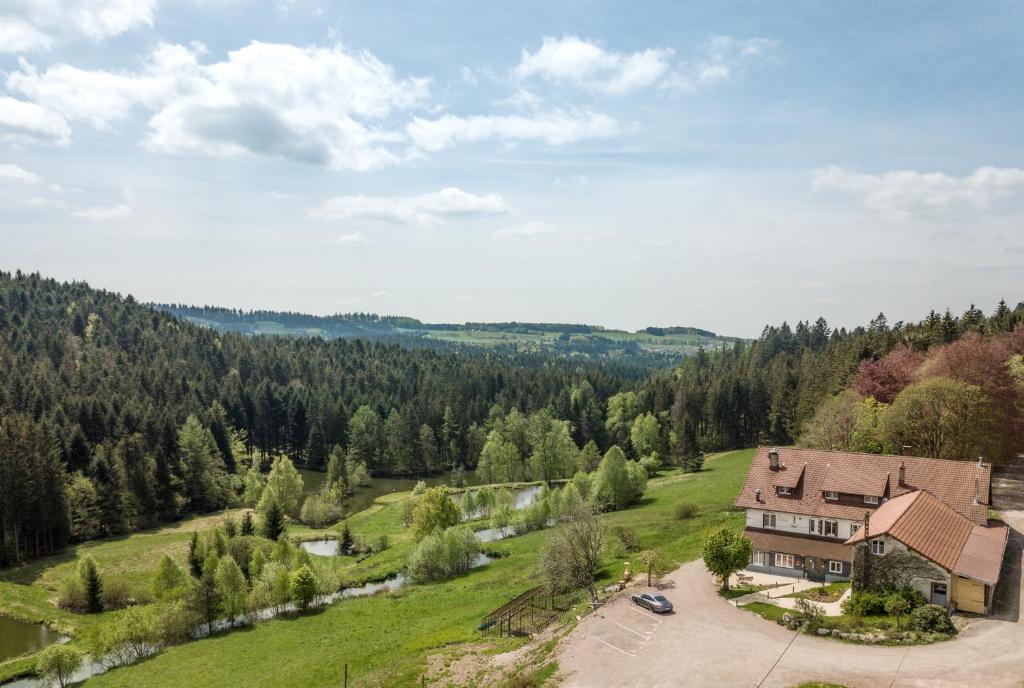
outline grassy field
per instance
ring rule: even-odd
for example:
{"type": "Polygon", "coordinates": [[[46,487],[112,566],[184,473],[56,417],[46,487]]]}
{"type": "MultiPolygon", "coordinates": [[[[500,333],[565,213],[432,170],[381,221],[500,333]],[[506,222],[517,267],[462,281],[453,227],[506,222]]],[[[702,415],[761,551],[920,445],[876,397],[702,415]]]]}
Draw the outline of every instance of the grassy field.
{"type": "MultiPolygon", "coordinates": [[[[412,585],[392,595],[342,601],[329,608],[298,617],[283,619],[170,649],[144,663],[91,679],[87,686],[253,686],[337,685],[347,662],[351,686],[418,686],[429,653],[449,645],[478,639],[476,628],[483,616],[512,597],[536,585],[536,558],[547,532],[537,532],[495,543],[490,547],[507,555],[451,581],[428,585],[412,585]]],[[[651,481],[642,502],[628,510],[601,516],[612,531],[620,527],[633,530],[640,548],[657,548],[676,565],[699,556],[700,538],[705,528],[725,523],[741,525],[742,515],[730,507],[752,457],[751,449],[710,458],[700,474],[684,475],[674,471],[651,481]],[[695,517],[679,521],[674,510],[682,500],[699,506],[695,517]]],[[[73,632],[90,623],[116,622],[116,614],[82,617],[57,611],[49,601],[55,583],[74,566],[75,559],[87,551],[102,565],[139,581],[145,580],[165,552],[183,560],[187,539],[193,528],[214,526],[222,520],[219,515],[150,533],[85,545],[66,555],[6,573],[0,587],[0,610],[18,607],[31,608],[33,617],[62,622],[73,632]]],[[[361,562],[347,556],[335,559],[347,584],[378,579],[402,569],[413,543],[401,522],[402,504],[409,493],[394,493],[348,520],[353,533],[366,537],[389,536],[390,548],[361,562]]],[[[598,578],[602,584],[618,579],[629,555],[612,535],[598,578]]],[[[305,539],[338,534],[338,528],[320,532],[294,525],[289,532],[305,539]]]]}

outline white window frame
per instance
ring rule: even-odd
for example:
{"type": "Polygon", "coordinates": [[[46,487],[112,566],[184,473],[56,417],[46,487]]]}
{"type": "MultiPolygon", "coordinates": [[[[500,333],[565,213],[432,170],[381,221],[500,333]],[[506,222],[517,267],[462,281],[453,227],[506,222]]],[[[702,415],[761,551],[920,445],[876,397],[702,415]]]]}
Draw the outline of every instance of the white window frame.
{"type": "Polygon", "coordinates": [[[777,522],[775,514],[767,513],[762,513],[762,527],[765,528],[776,529],[776,524],[777,522]]]}
{"type": "Polygon", "coordinates": [[[850,535],[851,537],[857,533],[861,527],[860,524],[855,523],[851,523],[850,526],[850,535]]]}
{"type": "Polygon", "coordinates": [[[884,556],[885,552],[885,545],[884,541],[880,540],[872,540],[870,544],[872,554],[879,556],[884,556]]]}
{"type": "Polygon", "coordinates": [[[766,556],[767,552],[759,550],[753,550],[752,557],[752,564],[756,566],[765,566],[766,556]]]}
{"type": "Polygon", "coordinates": [[[787,496],[792,494],[791,489],[787,486],[777,486],[777,494],[781,495],[785,495],[787,496]]]}
{"type": "Polygon", "coordinates": [[[838,537],[838,521],[823,521],[823,535],[830,537],[838,537]]]}
{"type": "Polygon", "coordinates": [[[879,499],[877,496],[869,495],[864,495],[863,498],[864,503],[867,504],[877,505],[879,503],[879,499]]]}
{"type": "Polygon", "coordinates": [[[812,518],[808,518],[809,528],[809,534],[816,534],[817,532],[818,525],[820,522],[820,520],[812,518]]]}
{"type": "Polygon", "coordinates": [[[829,573],[835,574],[842,575],[843,571],[843,562],[841,561],[829,560],[829,573]]]}
{"type": "Polygon", "coordinates": [[[835,491],[824,491],[824,499],[831,501],[837,501],[839,498],[839,493],[835,491]]]}
{"type": "Polygon", "coordinates": [[[774,556],[774,564],[776,567],[792,569],[795,568],[795,559],[793,554],[775,553],[774,556]],[[789,562],[787,563],[782,563],[780,562],[789,562]]]}

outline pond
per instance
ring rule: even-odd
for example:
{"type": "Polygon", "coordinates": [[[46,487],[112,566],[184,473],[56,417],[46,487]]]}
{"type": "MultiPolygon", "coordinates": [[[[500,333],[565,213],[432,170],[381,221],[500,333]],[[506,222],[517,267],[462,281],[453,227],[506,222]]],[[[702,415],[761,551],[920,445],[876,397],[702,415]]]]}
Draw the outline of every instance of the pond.
{"type": "Polygon", "coordinates": [[[0,616],[0,661],[38,651],[62,639],[61,635],[40,624],[28,623],[0,616]]]}
{"type": "MultiPolygon", "coordinates": [[[[420,480],[430,487],[450,484],[451,473],[445,472],[423,477],[398,478],[394,477],[373,478],[369,486],[356,488],[355,492],[349,496],[346,505],[346,513],[353,514],[368,508],[379,497],[396,492],[411,491],[420,480]]],[[[326,479],[326,473],[304,469],[298,469],[304,481],[304,495],[316,494],[321,490],[326,479]]],[[[465,476],[466,484],[471,485],[476,484],[478,479],[474,471],[466,471],[465,476]]]]}
{"type": "MultiPolygon", "coordinates": [[[[391,592],[401,588],[411,580],[404,572],[396,575],[379,582],[371,582],[358,587],[348,588],[341,591],[340,598],[352,598],[369,596],[382,592],[391,592]]],[[[479,553],[474,560],[471,567],[476,568],[483,566],[492,561],[494,558],[484,553],[479,553]]]]}

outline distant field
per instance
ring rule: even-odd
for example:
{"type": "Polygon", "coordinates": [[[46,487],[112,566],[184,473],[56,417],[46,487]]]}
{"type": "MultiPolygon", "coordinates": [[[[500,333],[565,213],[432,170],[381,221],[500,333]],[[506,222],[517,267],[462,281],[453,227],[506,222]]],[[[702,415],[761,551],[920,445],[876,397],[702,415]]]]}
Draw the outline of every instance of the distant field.
{"type": "Polygon", "coordinates": [[[203,326],[253,335],[298,336],[317,336],[325,338],[349,338],[382,339],[412,346],[466,346],[525,352],[540,352],[559,356],[626,361],[650,368],[677,363],[684,356],[695,353],[699,348],[715,349],[737,340],[697,328],[653,328],[632,332],[587,325],[524,323],[467,323],[459,325],[428,324],[409,318],[356,314],[325,316],[269,312],[241,313],[224,309],[158,305],[158,307],[203,326]]]}

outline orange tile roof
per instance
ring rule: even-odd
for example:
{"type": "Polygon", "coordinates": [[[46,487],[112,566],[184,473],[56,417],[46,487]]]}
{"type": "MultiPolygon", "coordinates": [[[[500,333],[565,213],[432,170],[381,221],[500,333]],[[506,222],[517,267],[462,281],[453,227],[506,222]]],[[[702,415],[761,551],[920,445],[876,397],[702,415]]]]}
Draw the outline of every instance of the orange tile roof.
{"type": "Polygon", "coordinates": [[[777,471],[774,482],[774,486],[788,487],[794,489],[798,486],[804,471],[804,464],[797,467],[784,467],[777,471]]]}
{"type": "Polygon", "coordinates": [[[872,515],[868,528],[862,528],[844,543],[852,545],[878,535],[888,535],[949,571],[963,576],[980,580],[994,585],[998,579],[1008,534],[1006,526],[987,527],[974,524],[925,490],[918,490],[887,501],[872,515]]]}
{"type": "Polygon", "coordinates": [[[991,466],[983,463],[905,456],[881,455],[779,447],[780,470],[772,470],[769,466],[767,447],[759,447],[746,477],[744,485],[735,502],[736,506],[824,517],[862,521],[865,511],[876,507],[853,500],[826,501],[822,493],[827,489],[850,495],[872,495],[890,499],[920,489],[926,490],[950,507],[978,525],[987,525],[987,513],[990,500],[991,466]],[[791,481],[790,474],[802,473],[800,488],[791,496],[777,495],[775,487],[778,480],[791,481]],[[899,481],[899,468],[902,463],[905,467],[904,482],[899,481]],[[879,485],[883,485],[882,494],[875,494],[879,485]]]}

